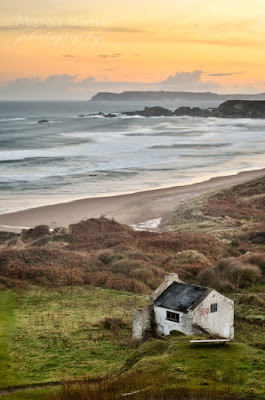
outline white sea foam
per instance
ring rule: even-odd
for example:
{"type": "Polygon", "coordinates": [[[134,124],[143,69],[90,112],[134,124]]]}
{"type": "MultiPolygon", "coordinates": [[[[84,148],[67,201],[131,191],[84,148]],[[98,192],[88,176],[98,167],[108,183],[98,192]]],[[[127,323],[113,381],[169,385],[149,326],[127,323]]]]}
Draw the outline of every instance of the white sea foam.
{"type": "Polygon", "coordinates": [[[0,122],[7,122],[20,121],[24,120],[27,118],[18,117],[16,118],[4,118],[0,119],[0,122]]]}

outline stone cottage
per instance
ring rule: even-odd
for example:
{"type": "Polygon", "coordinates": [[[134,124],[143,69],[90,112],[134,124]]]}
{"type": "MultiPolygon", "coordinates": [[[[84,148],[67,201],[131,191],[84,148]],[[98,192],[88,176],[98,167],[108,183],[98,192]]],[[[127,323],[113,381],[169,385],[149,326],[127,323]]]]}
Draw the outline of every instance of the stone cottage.
{"type": "Polygon", "coordinates": [[[144,309],[133,312],[133,338],[142,339],[149,335],[155,334],[161,337],[168,335],[174,330],[182,332],[187,335],[195,335],[199,333],[208,334],[215,334],[222,338],[233,339],[234,335],[234,303],[232,300],[212,289],[185,283],[180,281],[177,274],[171,274],[166,276],[165,280],[150,297],[150,305],[144,309]]]}

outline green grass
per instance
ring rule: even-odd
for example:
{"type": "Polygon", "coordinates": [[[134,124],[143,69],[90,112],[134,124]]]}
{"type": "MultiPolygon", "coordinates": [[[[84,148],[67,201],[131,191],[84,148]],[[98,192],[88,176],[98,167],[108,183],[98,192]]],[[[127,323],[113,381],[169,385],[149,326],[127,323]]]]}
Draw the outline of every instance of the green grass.
{"type": "MultiPolygon", "coordinates": [[[[229,293],[227,296],[234,300],[235,304],[235,341],[242,342],[251,345],[255,345],[257,344],[265,346],[265,313],[263,305],[259,305],[253,304],[250,300],[242,301],[242,298],[248,293],[246,290],[242,293],[229,293]]],[[[259,291],[264,291],[264,285],[256,288],[252,288],[250,293],[254,293],[256,297],[260,297],[259,291]]],[[[260,294],[263,296],[265,294],[260,294]]]]}
{"type": "Polygon", "coordinates": [[[24,386],[38,383],[57,382],[63,379],[74,379],[85,376],[93,377],[97,375],[118,372],[128,354],[134,350],[129,341],[131,334],[131,314],[133,310],[146,304],[147,300],[146,296],[117,291],[94,288],[75,287],[56,289],[33,287],[26,290],[17,291],[16,297],[14,292],[1,292],[1,300],[7,305],[1,309],[4,315],[2,318],[5,322],[1,345],[4,362],[1,366],[0,376],[9,378],[2,379],[1,384],[2,389],[9,386],[24,386]],[[118,316],[128,323],[127,327],[114,331],[106,330],[96,324],[107,316],[118,316]],[[10,368],[13,373],[8,373],[10,368]]]}
{"type": "Polygon", "coordinates": [[[0,313],[1,322],[0,349],[1,360],[0,373],[1,388],[12,387],[21,387],[20,391],[1,398],[12,400],[26,399],[31,400],[38,399],[45,400],[51,393],[58,392],[58,388],[45,388],[26,391],[22,387],[50,382],[58,382],[63,379],[75,380],[84,377],[94,377],[100,375],[115,374],[122,369],[125,380],[136,381],[135,390],[139,389],[139,381],[137,377],[141,377],[142,385],[153,386],[155,377],[159,378],[159,388],[165,391],[173,387],[185,387],[194,392],[208,389],[224,392],[229,390],[246,398],[265,398],[265,385],[263,377],[265,368],[265,328],[261,321],[252,317],[258,314],[264,315],[263,307],[241,300],[243,293],[230,295],[236,300],[235,343],[220,347],[216,346],[194,347],[189,344],[190,338],[169,336],[164,341],[151,339],[136,350],[130,341],[131,333],[131,312],[147,304],[148,296],[97,288],[72,287],[51,289],[34,286],[14,291],[0,291],[1,308],[0,313]],[[115,331],[104,329],[99,322],[110,316],[120,317],[128,325],[115,331]]]}
{"type": "Polygon", "coordinates": [[[243,343],[233,343],[223,346],[212,345],[195,347],[189,343],[190,338],[175,338],[169,335],[164,342],[151,339],[143,345],[132,355],[128,358],[126,363],[127,369],[127,374],[136,373],[146,377],[146,381],[152,381],[152,376],[164,376],[160,384],[166,389],[175,385],[187,386],[191,390],[196,390],[203,387],[224,391],[230,390],[231,392],[248,398],[251,396],[258,398],[265,398],[265,383],[264,379],[265,361],[265,351],[255,348],[243,343]]]}
{"type": "Polygon", "coordinates": [[[15,293],[12,291],[5,291],[0,293],[0,366],[0,388],[7,387],[15,383],[14,375],[12,369],[12,363],[10,354],[9,343],[9,338],[12,334],[13,329],[15,322],[15,317],[13,309],[15,302],[15,293]]]}
{"type": "Polygon", "coordinates": [[[122,398],[122,393],[130,393],[134,391],[143,391],[132,398],[144,400],[167,399],[217,399],[236,400],[265,399],[265,383],[264,379],[265,357],[265,351],[250,346],[244,343],[231,343],[224,345],[211,344],[195,346],[189,343],[191,338],[170,335],[163,340],[150,339],[139,347],[135,352],[128,357],[124,365],[122,374],[107,381],[94,384],[77,383],[76,385],[64,385],[52,399],[57,400],[70,400],[74,399],[85,400],[89,399],[100,400],[110,400],[122,398]]]}

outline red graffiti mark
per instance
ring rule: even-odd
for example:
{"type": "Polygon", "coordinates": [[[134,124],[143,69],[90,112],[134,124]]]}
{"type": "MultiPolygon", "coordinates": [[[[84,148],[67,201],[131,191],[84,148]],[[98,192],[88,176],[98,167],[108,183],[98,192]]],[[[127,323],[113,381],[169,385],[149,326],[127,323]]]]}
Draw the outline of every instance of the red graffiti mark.
{"type": "Polygon", "coordinates": [[[202,308],[201,311],[201,315],[205,315],[209,314],[209,308],[202,308]]]}

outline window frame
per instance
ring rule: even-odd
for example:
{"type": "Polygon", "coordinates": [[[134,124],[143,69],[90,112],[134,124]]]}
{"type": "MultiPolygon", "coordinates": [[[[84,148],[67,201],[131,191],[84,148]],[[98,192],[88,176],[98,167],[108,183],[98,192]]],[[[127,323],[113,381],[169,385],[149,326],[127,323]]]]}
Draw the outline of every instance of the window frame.
{"type": "Polygon", "coordinates": [[[166,313],[166,319],[173,322],[180,323],[180,314],[178,313],[167,310],[166,313]]]}
{"type": "Polygon", "coordinates": [[[218,311],[218,304],[216,303],[212,303],[210,306],[210,313],[214,313],[218,311]]]}

